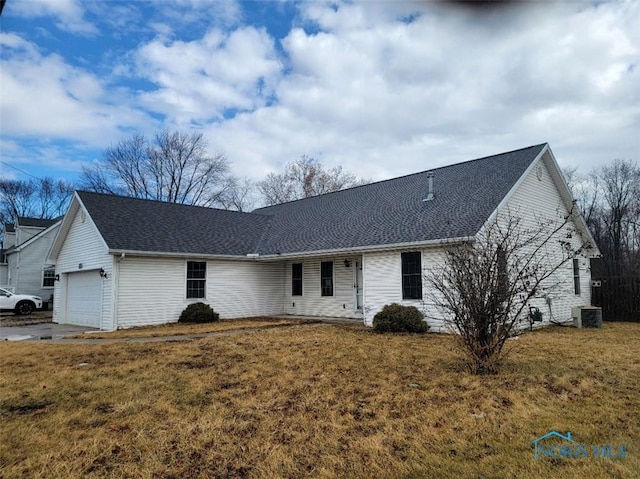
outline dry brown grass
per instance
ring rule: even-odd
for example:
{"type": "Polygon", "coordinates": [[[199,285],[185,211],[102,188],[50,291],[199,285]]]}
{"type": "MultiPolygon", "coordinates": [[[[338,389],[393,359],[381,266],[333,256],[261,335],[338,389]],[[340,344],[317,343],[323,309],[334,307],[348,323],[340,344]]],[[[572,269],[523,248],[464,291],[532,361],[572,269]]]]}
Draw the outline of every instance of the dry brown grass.
{"type": "Polygon", "coordinates": [[[0,470],[3,477],[277,478],[450,478],[559,478],[640,477],[640,324],[606,324],[603,330],[551,328],[521,336],[500,375],[479,377],[464,373],[452,348],[453,338],[445,335],[377,335],[362,327],[317,325],[271,329],[248,335],[217,337],[178,343],[83,345],[23,343],[0,343],[2,397],[0,401],[0,470]],[[533,459],[531,440],[551,430],[570,431],[579,443],[627,444],[626,459],[533,459]]]}
{"type": "Polygon", "coordinates": [[[172,336],[189,335],[195,335],[229,331],[233,330],[256,329],[264,329],[272,327],[280,327],[289,325],[308,324],[312,324],[319,321],[305,319],[261,317],[227,320],[222,320],[218,322],[202,324],[186,323],[175,323],[156,326],[138,327],[110,332],[93,332],[72,336],[73,338],[90,339],[119,339],[172,336]]]}

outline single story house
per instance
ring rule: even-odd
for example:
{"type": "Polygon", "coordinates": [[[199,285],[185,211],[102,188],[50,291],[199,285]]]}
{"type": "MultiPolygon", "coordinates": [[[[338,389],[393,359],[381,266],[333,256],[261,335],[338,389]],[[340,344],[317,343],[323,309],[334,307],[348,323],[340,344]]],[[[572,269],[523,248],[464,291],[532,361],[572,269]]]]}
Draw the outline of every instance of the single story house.
{"type": "MultiPolygon", "coordinates": [[[[472,240],[485,224],[506,208],[531,218],[555,216],[572,209],[572,197],[548,143],[436,169],[264,208],[245,213],[77,191],[49,254],[56,267],[54,322],[92,326],[105,330],[174,322],[189,303],[200,301],[210,304],[223,318],[281,315],[316,316],[359,319],[368,325],[383,306],[394,302],[422,307],[431,293],[422,278],[422,271],[442,257],[444,244],[472,240]]],[[[588,257],[581,257],[558,273],[571,291],[554,299],[553,312],[556,320],[570,320],[572,307],[590,304],[590,274],[588,257]]],[[[581,216],[573,217],[578,234],[595,245],[581,216]]],[[[435,331],[443,327],[442,320],[428,319],[435,331]]]]}
{"type": "Polygon", "coordinates": [[[63,218],[51,219],[44,219],[25,217],[17,217],[15,224],[6,224],[4,228],[4,258],[6,266],[6,279],[2,283],[2,287],[21,294],[30,294],[42,297],[44,301],[48,301],[54,292],[54,265],[47,262],[49,253],[63,218]]]}

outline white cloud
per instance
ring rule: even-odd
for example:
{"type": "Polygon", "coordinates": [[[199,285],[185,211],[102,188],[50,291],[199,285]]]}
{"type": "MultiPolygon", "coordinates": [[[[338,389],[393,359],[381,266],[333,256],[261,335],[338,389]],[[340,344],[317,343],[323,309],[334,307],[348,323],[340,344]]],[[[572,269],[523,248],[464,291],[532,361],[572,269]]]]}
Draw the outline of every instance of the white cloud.
{"type": "Polygon", "coordinates": [[[242,169],[258,177],[305,153],[319,158],[329,166],[340,164],[359,174],[378,179],[549,141],[561,163],[590,165],[640,153],[637,133],[640,123],[640,63],[640,41],[636,27],[640,19],[639,2],[628,1],[593,5],[569,3],[535,4],[479,14],[475,11],[447,9],[435,4],[392,4],[384,2],[339,5],[311,2],[302,15],[320,26],[322,31],[293,29],[282,43],[291,71],[276,85],[278,104],[259,108],[208,129],[212,144],[218,144],[242,169]],[[422,11],[409,22],[397,20],[409,17],[418,8],[422,11]]]}
{"type": "Polygon", "coordinates": [[[0,34],[0,44],[3,48],[3,66],[0,75],[3,93],[0,99],[0,112],[3,135],[25,138],[36,138],[40,141],[49,141],[55,139],[72,139],[78,143],[103,146],[119,136],[121,129],[144,126],[149,122],[144,115],[127,106],[126,99],[118,98],[118,91],[108,91],[96,75],[68,64],[58,55],[42,55],[35,45],[14,34],[0,34]]]}
{"type": "Polygon", "coordinates": [[[157,90],[141,93],[141,98],[150,110],[163,113],[181,125],[210,119],[222,119],[227,110],[252,110],[265,104],[272,93],[274,84],[282,68],[274,50],[273,40],[263,31],[249,26],[226,33],[217,29],[210,30],[202,39],[189,42],[178,41],[170,42],[157,39],[140,48],[138,56],[138,68],[141,75],[158,86],[157,90]]]}
{"type": "MultiPolygon", "coordinates": [[[[102,21],[122,28],[122,39],[134,34],[136,48],[120,49],[112,71],[119,90],[91,71],[74,67],[59,55],[44,55],[35,45],[14,34],[3,34],[2,100],[3,135],[63,139],[101,145],[134,128],[147,132],[158,125],[154,119],[164,115],[170,127],[202,126],[213,148],[229,155],[237,174],[259,178],[306,153],[331,166],[340,164],[362,176],[380,179],[548,141],[561,164],[589,167],[619,157],[640,157],[640,28],[640,2],[632,0],[599,3],[565,2],[511,2],[506,9],[497,3],[490,8],[448,7],[446,2],[306,2],[295,5],[300,17],[293,19],[284,38],[275,39],[261,26],[241,23],[251,16],[236,2],[181,0],[153,4],[153,11],[131,2],[116,19],[102,21]],[[139,91],[128,91],[125,86],[132,76],[139,91]],[[136,18],[146,18],[138,30],[136,18]]],[[[40,0],[21,8],[25,15],[50,15],[82,22],[85,17],[79,2],[64,0],[54,6],[40,0]]],[[[90,8],[94,19],[105,3],[90,8]]],[[[270,32],[283,30],[280,24],[270,32]]]]}
{"type": "Polygon", "coordinates": [[[238,24],[241,19],[241,8],[237,0],[174,0],[170,2],[155,2],[153,6],[157,8],[158,17],[161,19],[157,23],[167,25],[172,33],[181,31],[185,29],[192,30],[195,25],[222,28],[228,28],[238,24]]]}
{"type": "Polygon", "coordinates": [[[61,29],[76,34],[93,35],[98,33],[98,29],[84,18],[84,10],[80,0],[27,0],[25,1],[9,2],[8,8],[10,9],[11,13],[29,18],[48,16],[53,16],[56,20],[56,26],[61,29]]]}

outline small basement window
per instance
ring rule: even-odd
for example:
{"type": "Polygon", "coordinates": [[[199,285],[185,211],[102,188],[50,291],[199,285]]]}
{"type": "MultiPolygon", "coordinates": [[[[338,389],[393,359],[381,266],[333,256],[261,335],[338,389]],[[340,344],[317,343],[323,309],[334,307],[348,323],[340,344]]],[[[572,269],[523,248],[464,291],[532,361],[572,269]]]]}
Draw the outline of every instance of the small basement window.
{"type": "Polygon", "coordinates": [[[187,266],[186,297],[189,298],[205,298],[206,284],[206,262],[188,261],[187,266]]]}

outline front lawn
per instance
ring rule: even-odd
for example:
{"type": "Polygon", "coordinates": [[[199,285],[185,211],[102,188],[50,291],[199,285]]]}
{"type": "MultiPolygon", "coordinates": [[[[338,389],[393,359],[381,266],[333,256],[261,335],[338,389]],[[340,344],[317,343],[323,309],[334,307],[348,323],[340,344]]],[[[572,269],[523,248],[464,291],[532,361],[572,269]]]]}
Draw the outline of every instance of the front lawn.
{"type": "Polygon", "coordinates": [[[173,323],[156,326],[151,326],[137,327],[109,332],[98,331],[89,333],[85,333],[73,336],[73,338],[88,339],[126,339],[152,337],[177,336],[186,335],[197,335],[222,332],[235,330],[256,329],[265,329],[273,327],[279,327],[291,325],[306,324],[312,324],[319,321],[308,319],[288,318],[254,317],[256,318],[221,320],[216,322],[200,324],[188,323],[173,323]]]}
{"type": "Polygon", "coordinates": [[[446,335],[378,335],[359,325],[311,325],[269,329],[253,334],[215,337],[180,343],[120,343],[100,345],[21,343],[0,343],[0,469],[2,477],[282,478],[529,478],[640,477],[640,324],[606,324],[602,331],[554,327],[524,335],[508,344],[515,347],[500,375],[479,377],[464,373],[452,348],[454,338],[446,335]],[[534,459],[532,440],[552,430],[570,434],[578,444],[626,446],[626,458],[534,459]]]}

